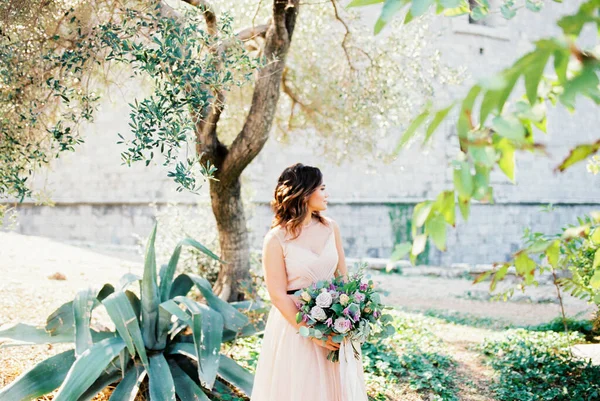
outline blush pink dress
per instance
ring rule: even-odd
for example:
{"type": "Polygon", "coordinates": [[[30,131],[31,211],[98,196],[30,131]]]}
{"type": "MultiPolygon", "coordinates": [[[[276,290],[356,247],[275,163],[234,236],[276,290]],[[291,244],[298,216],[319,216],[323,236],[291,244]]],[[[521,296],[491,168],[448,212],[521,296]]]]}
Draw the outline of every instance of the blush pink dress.
{"type": "MultiPolygon", "coordinates": [[[[352,401],[343,399],[340,383],[339,363],[334,363],[327,360],[328,350],[301,336],[298,332],[283,316],[276,307],[272,307],[265,329],[262,347],[256,371],[251,401],[352,401]]],[[[333,279],[338,262],[338,256],[333,226],[327,218],[328,226],[314,220],[311,225],[304,229],[298,238],[292,240],[283,229],[276,227],[272,229],[273,234],[278,238],[282,246],[288,280],[287,289],[294,290],[307,287],[318,281],[333,279]]]]}

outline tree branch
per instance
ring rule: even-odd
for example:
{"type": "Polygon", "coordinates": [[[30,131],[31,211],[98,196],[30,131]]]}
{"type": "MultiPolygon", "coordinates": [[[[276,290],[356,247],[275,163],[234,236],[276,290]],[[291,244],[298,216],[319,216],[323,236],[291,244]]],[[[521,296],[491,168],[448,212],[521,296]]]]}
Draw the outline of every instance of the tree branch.
{"type": "Polygon", "coordinates": [[[186,3],[199,8],[202,10],[207,26],[208,33],[213,36],[217,35],[218,31],[217,20],[216,15],[212,6],[208,1],[204,0],[182,0],[186,3]]]}
{"type": "MultiPolygon", "coordinates": [[[[219,142],[216,131],[217,124],[219,120],[224,107],[224,93],[220,90],[212,90],[213,99],[210,105],[200,110],[194,110],[193,115],[195,124],[196,146],[196,151],[197,155],[202,155],[202,163],[206,159],[211,160],[215,165],[219,147],[224,147],[219,142]]],[[[204,0],[182,0],[186,3],[198,8],[202,11],[207,27],[207,32],[212,36],[216,38],[218,31],[217,17],[210,3],[204,0]]],[[[220,69],[221,65],[219,54],[223,49],[212,46],[209,50],[215,54],[215,65],[216,69],[220,69]]],[[[205,89],[211,90],[209,87],[205,89]]]]}
{"type": "Polygon", "coordinates": [[[273,17],[266,33],[265,51],[266,65],[259,71],[253,94],[252,104],[243,128],[234,140],[217,176],[223,185],[227,185],[232,181],[237,180],[247,165],[256,157],[267,141],[272,125],[280,92],[283,71],[298,13],[299,0],[273,0],[273,17]]]}
{"type": "Polygon", "coordinates": [[[349,65],[351,70],[354,71],[356,70],[351,60],[347,44],[347,40],[349,39],[350,35],[350,31],[348,26],[344,20],[339,16],[338,9],[336,4],[336,0],[330,0],[334,10],[335,18],[344,26],[345,30],[344,38],[341,44],[346,56],[349,65]]]}

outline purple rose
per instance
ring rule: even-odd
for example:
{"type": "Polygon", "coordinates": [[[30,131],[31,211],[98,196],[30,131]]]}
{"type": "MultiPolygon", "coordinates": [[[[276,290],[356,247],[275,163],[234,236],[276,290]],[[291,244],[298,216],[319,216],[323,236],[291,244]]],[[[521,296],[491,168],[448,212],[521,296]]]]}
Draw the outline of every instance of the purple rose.
{"type": "Polygon", "coordinates": [[[360,290],[363,291],[367,290],[368,286],[368,283],[361,283],[359,287],[360,290]]]}
{"type": "MultiPolygon", "coordinates": [[[[353,322],[357,322],[359,320],[360,316],[360,312],[359,308],[355,308],[355,310],[354,310],[349,307],[348,307],[343,310],[343,314],[346,316],[350,317],[350,318],[353,322]]],[[[350,305],[355,305],[356,307],[356,304],[352,304],[350,305]]]]}
{"type": "Polygon", "coordinates": [[[305,323],[307,323],[309,319],[308,315],[306,314],[304,314],[302,318],[302,321],[305,323]]]}
{"type": "Polygon", "coordinates": [[[334,291],[336,288],[334,284],[333,283],[329,285],[329,290],[334,291]]]}
{"type": "Polygon", "coordinates": [[[359,292],[356,292],[353,297],[358,302],[363,302],[365,299],[365,295],[359,292]]]}
{"type": "Polygon", "coordinates": [[[373,315],[376,319],[380,317],[380,313],[379,311],[375,311],[374,310],[373,315]]]}

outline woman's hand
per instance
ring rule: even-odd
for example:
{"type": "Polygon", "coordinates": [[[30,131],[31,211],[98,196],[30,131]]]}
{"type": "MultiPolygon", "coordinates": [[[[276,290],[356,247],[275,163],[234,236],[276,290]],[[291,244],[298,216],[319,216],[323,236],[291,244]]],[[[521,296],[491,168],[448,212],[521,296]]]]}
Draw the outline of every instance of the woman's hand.
{"type": "Polygon", "coordinates": [[[318,345],[327,349],[331,351],[335,351],[339,350],[340,346],[340,344],[335,342],[332,340],[332,336],[331,335],[327,338],[326,342],[324,339],[311,338],[312,341],[318,345]]]}

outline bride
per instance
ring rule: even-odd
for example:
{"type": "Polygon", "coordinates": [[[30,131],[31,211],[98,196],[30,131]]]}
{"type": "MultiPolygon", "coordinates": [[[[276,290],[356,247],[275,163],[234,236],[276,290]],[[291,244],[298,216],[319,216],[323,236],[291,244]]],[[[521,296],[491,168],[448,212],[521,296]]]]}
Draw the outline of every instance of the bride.
{"type": "Polygon", "coordinates": [[[298,163],[285,169],[279,177],[272,205],[275,214],[271,230],[265,235],[263,250],[263,265],[267,289],[273,305],[266,325],[262,347],[257,367],[251,401],[366,401],[363,373],[360,366],[358,377],[353,377],[352,388],[360,387],[361,397],[350,396],[340,375],[340,364],[327,360],[328,351],[339,349],[339,345],[328,338],[324,340],[302,337],[298,332],[302,323],[296,323],[297,308],[294,293],[321,280],[329,280],[336,276],[347,277],[347,271],[339,228],[335,221],[320,214],[327,209],[328,195],[321,171],[317,168],[298,163]]]}

